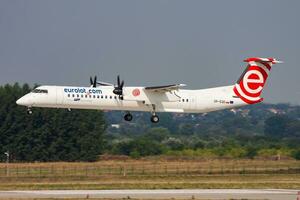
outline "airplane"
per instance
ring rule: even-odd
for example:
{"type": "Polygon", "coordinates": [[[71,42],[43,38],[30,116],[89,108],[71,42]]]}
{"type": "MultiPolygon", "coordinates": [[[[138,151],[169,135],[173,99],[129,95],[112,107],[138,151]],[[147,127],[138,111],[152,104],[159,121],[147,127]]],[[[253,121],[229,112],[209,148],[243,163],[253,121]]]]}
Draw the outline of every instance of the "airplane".
{"type": "Polygon", "coordinates": [[[159,122],[158,112],[191,113],[206,113],[219,110],[233,108],[261,102],[264,100],[260,96],[273,64],[282,63],[274,58],[268,58],[252,57],[243,61],[248,65],[236,83],[233,85],[203,89],[192,90],[182,89],[185,84],[174,84],[158,86],[142,87],[124,87],[124,81],[120,81],[120,76],[117,76],[117,84],[115,85],[109,83],[97,81],[97,77],[90,78],[90,87],[56,86],[40,86],[36,88],[16,101],[18,105],[27,106],[27,114],[32,114],[32,107],[63,108],[70,110],[75,109],[115,110],[125,111],[124,121],[132,121],[133,117],[130,111],[143,111],[151,113],[151,122],[155,123],[159,122]]]}

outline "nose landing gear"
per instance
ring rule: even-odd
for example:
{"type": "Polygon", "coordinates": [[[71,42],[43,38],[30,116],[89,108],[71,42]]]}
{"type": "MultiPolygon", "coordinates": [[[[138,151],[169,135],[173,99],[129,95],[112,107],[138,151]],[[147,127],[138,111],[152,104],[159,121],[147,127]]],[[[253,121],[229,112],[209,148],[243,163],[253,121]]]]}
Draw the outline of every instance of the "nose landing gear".
{"type": "Polygon", "coordinates": [[[28,107],[27,110],[27,114],[30,115],[33,113],[30,107],[28,107]]]}

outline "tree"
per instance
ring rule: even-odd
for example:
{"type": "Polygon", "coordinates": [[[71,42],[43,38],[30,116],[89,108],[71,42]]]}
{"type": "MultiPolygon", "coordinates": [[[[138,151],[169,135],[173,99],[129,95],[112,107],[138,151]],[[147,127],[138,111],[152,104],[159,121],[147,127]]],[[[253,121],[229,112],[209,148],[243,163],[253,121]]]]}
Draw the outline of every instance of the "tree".
{"type": "Polygon", "coordinates": [[[294,151],[292,155],[296,160],[300,160],[300,149],[298,149],[294,151]]]}
{"type": "Polygon", "coordinates": [[[115,154],[129,155],[134,157],[137,156],[137,152],[138,154],[138,156],[143,156],[156,155],[163,154],[161,153],[165,152],[165,148],[159,143],[148,139],[143,137],[141,137],[134,140],[131,140],[123,141],[119,143],[115,144],[114,151],[115,154]]]}
{"type": "Polygon", "coordinates": [[[286,133],[286,129],[287,125],[290,121],[290,120],[287,116],[281,115],[277,115],[272,117],[271,117],[266,120],[265,123],[265,134],[269,136],[276,137],[283,137],[286,133]]]}
{"type": "Polygon", "coordinates": [[[286,133],[289,137],[290,136],[300,137],[300,120],[294,120],[290,122],[286,125],[286,133]]]}
{"type": "Polygon", "coordinates": [[[155,140],[154,141],[160,142],[167,138],[170,134],[169,130],[167,128],[161,127],[155,127],[150,129],[149,129],[146,134],[145,137],[151,140],[155,140]]]}
{"type": "Polygon", "coordinates": [[[257,149],[252,146],[250,146],[246,148],[246,156],[245,154],[246,158],[248,158],[253,159],[257,154],[257,149]]]}
{"type": "Polygon", "coordinates": [[[182,141],[178,138],[171,137],[169,138],[164,140],[164,141],[161,143],[165,145],[172,150],[182,150],[184,149],[184,145],[182,141]]]}
{"type": "Polygon", "coordinates": [[[181,125],[180,123],[179,129],[179,133],[183,135],[193,135],[194,131],[194,128],[192,124],[188,123],[182,123],[181,125]]]}
{"type": "Polygon", "coordinates": [[[91,161],[96,160],[98,156],[103,150],[104,146],[103,139],[103,135],[105,128],[105,124],[102,112],[98,111],[75,110],[69,113],[67,110],[45,109],[34,108],[33,114],[29,116],[26,113],[26,108],[16,105],[16,100],[30,90],[29,86],[25,84],[21,87],[17,83],[12,86],[6,85],[0,88],[0,145],[2,151],[10,151],[13,160],[24,161],[91,161]]]}

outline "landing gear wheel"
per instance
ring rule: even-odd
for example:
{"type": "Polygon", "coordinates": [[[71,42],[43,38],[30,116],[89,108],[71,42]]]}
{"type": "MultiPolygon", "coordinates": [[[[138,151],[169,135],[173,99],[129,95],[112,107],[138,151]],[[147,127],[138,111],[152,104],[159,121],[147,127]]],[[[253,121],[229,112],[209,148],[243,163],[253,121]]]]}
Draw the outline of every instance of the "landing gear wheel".
{"type": "Polygon", "coordinates": [[[31,109],[29,107],[27,110],[27,114],[30,115],[33,113],[31,109]]]}
{"type": "Polygon", "coordinates": [[[157,115],[153,115],[152,117],[151,115],[151,122],[154,123],[158,123],[159,121],[159,117],[157,115]]]}
{"type": "Polygon", "coordinates": [[[124,120],[127,121],[132,121],[133,117],[132,114],[128,113],[124,115],[124,120]]]}

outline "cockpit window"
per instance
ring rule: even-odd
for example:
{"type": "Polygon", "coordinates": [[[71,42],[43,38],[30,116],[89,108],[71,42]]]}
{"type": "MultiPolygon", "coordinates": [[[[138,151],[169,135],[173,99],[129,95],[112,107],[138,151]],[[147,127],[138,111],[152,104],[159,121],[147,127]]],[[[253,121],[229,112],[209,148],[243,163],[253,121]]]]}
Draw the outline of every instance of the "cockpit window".
{"type": "Polygon", "coordinates": [[[31,92],[34,93],[46,93],[47,95],[48,91],[49,90],[41,89],[35,89],[31,92]]]}

